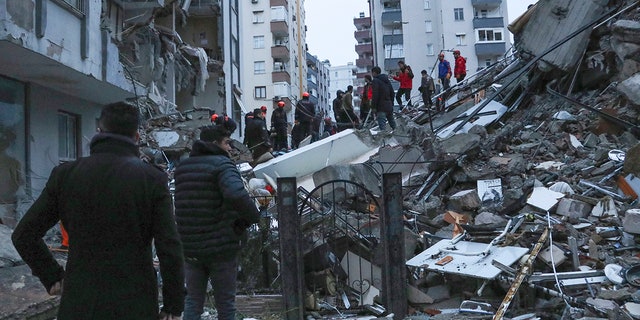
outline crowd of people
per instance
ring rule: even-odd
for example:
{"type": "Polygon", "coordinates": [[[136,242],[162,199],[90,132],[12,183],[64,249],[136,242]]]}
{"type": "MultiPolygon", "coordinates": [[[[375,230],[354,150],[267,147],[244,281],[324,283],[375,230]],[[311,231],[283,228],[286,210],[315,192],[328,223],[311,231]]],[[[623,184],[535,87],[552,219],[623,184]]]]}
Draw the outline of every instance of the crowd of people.
{"type": "MultiPolygon", "coordinates": [[[[236,122],[225,114],[211,116],[211,125],[200,128],[200,134],[189,155],[175,169],[175,197],[172,205],[166,173],[141,159],[138,143],[141,120],[138,108],[124,102],[104,106],[98,121],[98,132],[90,142],[90,155],[54,168],[41,194],[17,225],[12,235],[12,242],[24,261],[51,295],[61,295],[57,319],[200,319],[207,296],[208,282],[213,286],[218,319],[225,320],[235,319],[235,301],[238,258],[247,229],[259,219],[258,209],[245,188],[240,172],[230,158],[231,136],[237,128],[236,122]],[[68,239],[69,256],[65,268],[58,263],[43,240],[44,234],[58,223],[64,224],[68,239]],[[162,283],[162,308],[158,303],[158,289],[153,257],[154,248],[157,256],[162,283]]],[[[354,111],[352,85],[339,92],[332,103],[337,125],[316,111],[306,91],[296,106],[294,126],[292,130],[292,147],[297,147],[302,137],[320,135],[320,124],[324,124],[323,135],[330,135],[348,127],[356,127],[373,121],[374,115],[380,130],[396,128],[393,112],[394,99],[401,105],[403,95],[409,106],[413,73],[408,65],[400,61],[398,74],[391,78],[375,65],[370,76],[366,76],[359,117],[354,111]],[[400,90],[395,93],[389,78],[400,80],[400,90]]],[[[267,107],[257,108],[246,117],[245,144],[251,149],[254,160],[276,148],[287,149],[287,118],[284,101],[279,101],[271,117],[271,131],[266,128],[267,107]]],[[[439,56],[438,77],[445,91],[452,73],[450,64],[441,52],[439,56]]],[[[466,77],[465,60],[456,49],[453,75],[459,83],[466,77]]],[[[434,82],[423,69],[420,90],[426,104],[434,90],[434,82]]]]}

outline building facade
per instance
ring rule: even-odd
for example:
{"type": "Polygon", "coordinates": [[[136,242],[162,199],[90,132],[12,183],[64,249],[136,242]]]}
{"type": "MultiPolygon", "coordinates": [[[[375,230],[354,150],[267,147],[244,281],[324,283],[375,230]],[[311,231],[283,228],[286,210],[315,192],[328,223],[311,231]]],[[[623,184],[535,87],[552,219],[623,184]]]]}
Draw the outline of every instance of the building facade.
{"type": "Polygon", "coordinates": [[[356,80],[354,86],[355,87],[354,91],[359,97],[362,93],[364,84],[364,79],[365,75],[370,74],[374,63],[373,38],[371,21],[371,17],[366,17],[364,12],[361,12],[353,21],[356,28],[354,35],[357,43],[355,49],[358,56],[356,60],[356,80]]]}
{"type": "Polygon", "coordinates": [[[321,61],[316,57],[307,52],[307,90],[310,94],[310,99],[316,106],[316,110],[326,116],[331,108],[331,97],[329,89],[330,79],[329,64],[328,60],[321,61]]]}
{"type": "Polygon", "coordinates": [[[242,2],[241,19],[246,22],[242,24],[243,46],[243,65],[246,66],[242,82],[245,89],[249,90],[243,97],[243,101],[249,111],[264,105],[268,108],[267,117],[269,122],[272,110],[277,107],[277,102],[283,100],[289,117],[292,120],[292,110],[306,88],[307,83],[306,64],[306,28],[305,23],[304,0],[251,0],[242,2]]]}
{"type": "MultiPolygon", "coordinates": [[[[467,74],[470,75],[502,58],[509,48],[508,17],[506,1],[502,0],[378,0],[369,2],[373,22],[373,31],[375,64],[391,75],[398,71],[397,62],[403,60],[412,67],[414,74],[419,75],[414,78],[413,88],[418,88],[420,81],[420,70],[425,69],[434,77],[437,72],[437,57],[440,52],[445,52],[445,58],[453,64],[453,50],[459,50],[466,59],[467,74]]],[[[417,90],[412,95],[418,95],[417,90]]]]}
{"type": "Polygon", "coordinates": [[[0,207],[0,220],[11,226],[21,217],[42,190],[53,167],[89,154],[89,143],[95,133],[102,104],[126,100],[138,106],[142,114],[148,119],[195,107],[209,107],[214,110],[240,116],[240,105],[234,97],[242,94],[241,81],[239,41],[239,0],[158,1],[86,0],[38,0],[30,1],[0,0],[0,88],[0,207]]]}

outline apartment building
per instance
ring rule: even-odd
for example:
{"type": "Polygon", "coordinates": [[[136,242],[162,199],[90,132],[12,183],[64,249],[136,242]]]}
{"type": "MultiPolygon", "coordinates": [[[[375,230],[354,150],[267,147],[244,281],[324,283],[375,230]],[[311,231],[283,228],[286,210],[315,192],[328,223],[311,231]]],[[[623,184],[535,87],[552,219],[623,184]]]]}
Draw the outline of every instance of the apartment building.
{"type": "Polygon", "coordinates": [[[329,90],[330,79],[329,64],[328,60],[320,61],[317,56],[312,55],[308,52],[306,53],[307,73],[307,91],[310,95],[310,99],[316,106],[316,111],[324,114],[328,114],[328,112],[331,108],[331,96],[329,90]]]}
{"type": "Polygon", "coordinates": [[[285,102],[285,108],[291,120],[293,109],[305,90],[307,85],[306,62],[306,28],[305,23],[304,0],[251,0],[244,1],[241,13],[242,29],[243,64],[245,69],[242,81],[244,89],[249,90],[243,97],[244,103],[250,111],[263,105],[268,106],[267,120],[269,120],[271,112],[277,106],[277,102],[281,100],[285,102]]]}
{"type": "Polygon", "coordinates": [[[0,80],[0,190],[0,219],[7,221],[21,217],[42,190],[53,167],[59,164],[88,154],[90,140],[95,133],[101,105],[128,99],[137,104],[145,116],[160,115],[194,107],[208,107],[240,118],[241,111],[241,84],[239,0],[202,0],[180,1],[158,0],[38,0],[30,1],[0,0],[0,80]]]}
{"type": "MultiPolygon", "coordinates": [[[[397,70],[397,62],[402,59],[411,66],[417,76],[423,68],[435,76],[437,72],[437,54],[444,51],[446,59],[453,63],[452,50],[460,50],[462,56],[467,59],[467,74],[470,75],[481,69],[498,61],[510,47],[508,29],[507,31],[508,19],[506,0],[372,0],[369,5],[373,19],[373,31],[375,64],[381,66],[386,73],[394,74],[397,70]]],[[[420,76],[414,78],[413,88],[419,87],[420,76]]]]}
{"type": "Polygon", "coordinates": [[[353,23],[357,30],[353,32],[357,43],[355,47],[355,50],[358,56],[355,63],[356,67],[356,80],[354,86],[355,87],[354,92],[358,95],[362,94],[364,83],[364,76],[371,73],[371,70],[374,65],[373,36],[372,31],[371,17],[367,17],[364,12],[360,12],[358,17],[354,18],[353,23]]]}

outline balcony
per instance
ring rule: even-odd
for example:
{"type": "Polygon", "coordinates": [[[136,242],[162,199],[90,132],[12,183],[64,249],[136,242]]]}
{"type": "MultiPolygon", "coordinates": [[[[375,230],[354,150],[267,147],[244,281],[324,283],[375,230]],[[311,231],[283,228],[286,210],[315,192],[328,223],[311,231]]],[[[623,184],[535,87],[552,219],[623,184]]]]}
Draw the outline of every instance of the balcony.
{"type": "Polygon", "coordinates": [[[371,39],[371,30],[369,29],[365,30],[362,30],[354,31],[354,36],[356,40],[361,39],[371,39]]]}
{"type": "Polygon", "coordinates": [[[360,55],[367,53],[373,53],[373,47],[372,43],[368,43],[364,44],[357,44],[355,47],[356,52],[359,56],[360,55]]]}
{"type": "Polygon", "coordinates": [[[506,51],[506,42],[496,42],[494,43],[476,43],[475,46],[477,56],[492,56],[503,55],[506,51]]]}
{"type": "Polygon", "coordinates": [[[498,7],[502,4],[502,0],[472,0],[472,5],[477,9],[489,9],[498,7]]]}
{"type": "Polygon", "coordinates": [[[284,45],[277,45],[271,47],[271,54],[272,58],[279,59],[289,59],[290,53],[290,52],[288,47],[284,45]]]}
{"type": "Polygon", "coordinates": [[[388,44],[403,44],[403,35],[401,34],[397,34],[393,35],[383,35],[383,44],[387,45],[388,44]]]}
{"type": "Polygon", "coordinates": [[[278,6],[288,7],[288,1],[286,0],[270,0],[270,5],[271,7],[278,6]]]}
{"type": "Polygon", "coordinates": [[[381,20],[382,24],[386,26],[400,23],[401,20],[402,22],[402,15],[401,10],[387,10],[389,11],[384,11],[382,14],[381,20]]]}
{"type": "Polygon", "coordinates": [[[191,16],[198,16],[207,17],[216,16],[220,15],[221,11],[220,0],[192,0],[189,7],[188,11],[191,16]]]}
{"type": "Polygon", "coordinates": [[[483,28],[500,28],[504,27],[504,18],[502,17],[497,17],[493,18],[474,18],[473,21],[473,27],[474,29],[483,28]]]}
{"type": "Polygon", "coordinates": [[[357,67],[362,68],[366,68],[369,66],[373,66],[373,58],[357,58],[355,62],[357,67]]]}
{"type": "Polygon", "coordinates": [[[278,36],[284,36],[288,34],[288,25],[286,21],[282,20],[278,20],[276,21],[271,21],[270,24],[271,31],[273,35],[278,36]]]}
{"type": "Polygon", "coordinates": [[[358,29],[365,28],[370,28],[371,26],[371,18],[369,17],[364,17],[362,18],[354,18],[354,24],[358,29]]]}
{"type": "Polygon", "coordinates": [[[277,70],[273,69],[275,70],[272,73],[272,81],[273,83],[280,82],[286,82],[287,84],[291,84],[290,74],[289,73],[286,69],[277,70]]]}

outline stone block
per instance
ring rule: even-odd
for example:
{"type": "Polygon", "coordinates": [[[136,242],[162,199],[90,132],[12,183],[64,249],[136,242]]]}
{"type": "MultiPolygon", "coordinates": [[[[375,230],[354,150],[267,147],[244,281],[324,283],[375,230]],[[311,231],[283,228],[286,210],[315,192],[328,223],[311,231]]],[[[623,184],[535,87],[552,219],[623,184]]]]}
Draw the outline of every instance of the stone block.
{"type": "Polygon", "coordinates": [[[623,219],[623,226],[624,232],[635,234],[640,234],[640,209],[635,208],[627,210],[623,219]]]}
{"type": "Polygon", "coordinates": [[[450,197],[449,200],[450,207],[455,210],[475,210],[479,208],[481,204],[480,200],[475,189],[468,189],[470,190],[465,190],[458,192],[450,197]]]}
{"type": "Polygon", "coordinates": [[[591,213],[592,209],[591,205],[582,201],[577,200],[568,198],[564,198],[559,201],[556,211],[556,214],[569,217],[570,218],[586,218],[591,213]]]}

